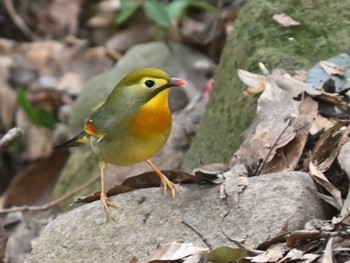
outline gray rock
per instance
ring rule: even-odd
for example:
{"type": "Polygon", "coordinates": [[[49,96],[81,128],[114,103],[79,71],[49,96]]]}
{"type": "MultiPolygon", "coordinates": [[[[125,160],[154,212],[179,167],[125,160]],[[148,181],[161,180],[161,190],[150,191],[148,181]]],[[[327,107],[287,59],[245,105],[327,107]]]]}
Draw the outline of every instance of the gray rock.
{"type": "Polygon", "coordinates": [[[220,186],[214,185],[180,185],[178,197],[174,200],[168,195],[164,196],[160,189],[152,188],[135,191],[113,197],[113,201],[121,205],[123,209],[115,211],[118,217],[118,222],[107,222],[103,213],[100,202],[91,203],[75,209],[59,217],[47,225],[39,237],[35,240],[29,262],[71,262],[128,262],[134,256],[138,258],[140,262],[146,262],[148,257],[153,253],[159,243],[180,242],[191,242],[198,246],[205,247],[203,240],[189,227],[182,223],[182,220],[197,230],[213,248],[224,245],[235,246],[226,236],[236,240],[245,239],[244,244],[255,246],[275,236],[288,222],[288,230],[301,229],[307,221],[314,218],[323,218],[324,214],[320,200],[306,188],[315,189],[315,185],[308,174],[299,172],[290,172],[265,175],[249,178],[249,184],[243,192],[239,194],[239,206],[229,207],[219,197],[220,186]]]}

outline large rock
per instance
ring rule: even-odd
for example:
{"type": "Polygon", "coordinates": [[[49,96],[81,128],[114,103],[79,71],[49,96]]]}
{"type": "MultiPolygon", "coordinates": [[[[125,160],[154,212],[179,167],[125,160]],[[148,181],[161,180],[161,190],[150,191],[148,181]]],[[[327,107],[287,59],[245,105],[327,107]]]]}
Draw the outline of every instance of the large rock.
{"type": "Polygon", "coordinates": [[[153,253],[159,243],[178,242],[192,242],[196,245],[206,247],[201,238],[182,222],[182,220],[199,231],[213,248],[224,245],[235,246],[222,232],[222,228],[228,237],[238,240],[245,239],[245,245],[255,246],[275,236],[287,225],[289,230],[301,229],[309,219],[324,217],[320,200],[306,188],[315,189],[315,185],[309,175],[301,172],[271,174],[249,178],[249,184],[245,190],[239,194],[239,203],[235,205],[231,202],[224,202],[219,197],[220,186],[214,185],[183,185],[179,187],[180,191],[175,200],[168,196],[164,196],[161,190],[156,188],[145,189],[127,193],[112,198],[113,201],[121,205],[123,209],[115,211],[118,217],[118,222],[107,222],[103,213],[100,202],[91,203],[80,207],[60,216],[48,225],[34,243],[33,249],[28,262],[46,263],[65,262],[128,262],[134,255],[142,262],[146,262],[149,255],[153,253]],[[227,211],[229,213],[224,220],[227,211]]]}
{"type": "Polygon", "coordinates": [[[295,0],[276,1],[272,0],[250,0],[244,7],[235,23],[234,29],[225,46],[217,73],[216,82],[209,108],[206,116],[203,120],[198,133],[185,159],[183,167],[190,171],[201,163],[228,162],[240,143],[240,135],[251,123],[256,110],[255,99],[242,96],[244,86],[237,76],[237,69],[242,69],[259,72],[257,63],[262,62],[270,69],[277,67],[291,71],[302,69],[307,70],[315,63],[333,56],[339,53],[349,53],[350,39],[350,27],[346,26],[350,18],[350,2],[341,0],[321,0],[317,1],[307,0],[303,1],[295,0]],[[272,19],[273,14],[285,13],[301,23],[301,26],[285,28],[272,19]]]}

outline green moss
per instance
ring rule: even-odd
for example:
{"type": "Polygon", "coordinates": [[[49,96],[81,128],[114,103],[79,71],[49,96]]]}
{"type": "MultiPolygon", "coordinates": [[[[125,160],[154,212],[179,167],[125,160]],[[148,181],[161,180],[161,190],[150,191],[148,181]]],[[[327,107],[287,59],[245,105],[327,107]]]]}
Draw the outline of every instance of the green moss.
{"type": "Polygon", "coordinates": [[[228,162],[239,145],[241,133],[251,124],[256,108],[255,99],[243,97],[242,92],[244,88],[236,73],[239,68],[259,73],[258,63],[263,62],[269,70],[278,67],[292,72],[297,69],[307,70],[314,64],[321,60],[327,59],[339,53],[345,53],[350,52],[350,2],[341,0],[250,0],[242,10],[234,25],[234,31],[229,37],[223,52],[217,74],[217,79],[207,115],[202,122],[200,129],[184,162],[183,167],[189,171],[202,163],[228,162]],[[272,19],[273,14],[285,13],[302,24],[300,26],[285,28],[272,19]]]}

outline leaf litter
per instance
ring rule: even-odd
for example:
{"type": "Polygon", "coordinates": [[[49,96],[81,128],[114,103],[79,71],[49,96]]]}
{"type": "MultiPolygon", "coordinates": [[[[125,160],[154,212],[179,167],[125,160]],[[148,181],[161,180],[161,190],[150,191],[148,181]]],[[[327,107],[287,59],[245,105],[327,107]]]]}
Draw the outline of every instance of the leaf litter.
{"type": "MultiPolygon", "coordinates": [[[[208,254],[214,255],[211,261],[217,263],[234,261],[251,262],[255,258],[256,262],[288,262],[293,261],[314,262],[320,258],[325,262],[332,262],[332,258],[341,255],[349,246],[346,242],[349,237],[349,199],[348,180],[345,193],[339,189],[339,178],[331,177],[340,165],[345,172],[339,176],[347,178],[349,172],[347,163],[349,126],[349,101],[347,91],[349,87],[349,56],[342,54],[327,61],[322,61],[310,71],[305,81],[298,76],[292,76],[281,69],[274,69],[270,75],[263,67],[263,75],[240,70],[238,74],[249,87],[247,94],[256,95],[263,92],[259,99],[257,114],[257,121],[247,133],[240,148],[234,155],[229,166],[225,164],[199,168],[193,176],[174,171],[169,171],[169,177],[178,182],[205,182],[221,183],[223,179],[218,179],[218,174],[236,181],[237,189],[227,189],[226,193],[232,193],[238,198],[241,191],[250,184],[247,176],[259,175],[270,172],[300,170],[305,166],[326,191],[321,193],[327,201],[341,211],[341,216],[331,221],[323,221],[312,229],[284,233],[273,241],[264,251],[260,251],[257,256],[243,259],[234,258],[234,249],[217,248],[208,254]],[[223,254],[229,254],[229,257],[219,261],[223,254]],[[335,121],[329,117],[340,118],[344,121],[335,121]]],[[[15,115],[28,132],[28,122],[17,112],[15,91],[8,85],[9,71],[15,68],[17,72],[23,70],[18,66],[19,60],[32,70],[25,70],[27,79],[35,79],[29,82],[23,78],[19,84],[28,85],[28,97],[45,88],[57,86],[62,93],[67,93],[74,96],[80,91],[82,82],[91,76],[110,67],[112,62],[103,55],[109,50],[117,50],[120,42],[111,43],[107,48],[87,48],[86,43],[68,38],[66,43],[51,41],[42,41],[35,44],[17,45],[4,40],[0,41],[1,50],[5,50],[11,59],[0,60],[1,65],[0,106],[1,124],[9,129],[15,115]],[[69,72],[58,77],[55,72],[69,72]],[[82,56],[82,60],[75,59],[82,56]]],[[[41,29],[52,31],[56,37],[67,31],[73,34],[77,31],[77,15],[82,1],[62,1],[62,7],[71,7],[68,19],[66,14],[62,14],[54,7],[60,1],[54,1],[47,7],[42,9],[43,19],[38,21],[41,29]],[[54,28],[46,27],[50,20],[58,20],[54,28]]],[[[138,188],[155,186],[160,184],[148,180],[156,177],[152,175],[139,175],[125,182],[124,190],[117,189],[113,194],[138,188]]],[[[169,246],[173,248],[172,258],[181,259],[176,253],[181,251],[180,256],[186,255],[185,250],[190,247],[188,255],[202,249],[205,254],[209,250],[175,243],[169,246]]],[[[300,23],[282,14],[273,18],[283,26],[295,26],[300,23]]],[[[50,152],[45,151],[28,154],[33,158],[50,158],[50,152]]],[[[182,26],[183,31],[192,24],[184,20],[182,26]]],[[[41,32],[31,32],[35,38],[41,32]]],[[[60,97],[60,103],[65,104],[65,99],[60,97]]],[[[212,39],[221,37],[212,35],[212,39]]],[[[48,106],[55,106],[51,101],[48,106]]],[[[130,261],[137,262],[137,258],[130,261]]],[[[165,259],[159,256],[159,260],[165,259]]]]}

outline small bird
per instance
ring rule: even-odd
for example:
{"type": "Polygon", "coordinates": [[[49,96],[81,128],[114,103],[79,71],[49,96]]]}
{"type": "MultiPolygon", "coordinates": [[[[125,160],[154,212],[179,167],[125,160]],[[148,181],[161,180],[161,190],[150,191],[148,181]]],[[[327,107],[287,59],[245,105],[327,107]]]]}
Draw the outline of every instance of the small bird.
{"type": "Polygon", "coordinates": [[[116,204],[108,200],[105,187],[105,175],[104,170],[107,163],[123,166],[127,166],[146,161],[157,174],[165,191],[169,189],[173,197],[176,197],[177,186],[169,180],[149,159],[157,153],[163,146],[166,142],[170,134],[172,123],[172,116],[169,107],[168,99],[170,90],[173,87],[185,85],[187,81],[177,78],[171,78],[165,71],[155,68],[144,68],[133,72],[124,77],[116,86],[107,98],[105,102],[90,115],[86,122],[82,132],[81,132],[71,139],[55,147],[76,146],[86,143],[90,143],[92,149],[99,158],[99,165],[101,180],[101,189],[100,198],[102,206],[107,218],[115,221],[116,217],[112,213],[111,208],[119,208],[116,204]]]}

